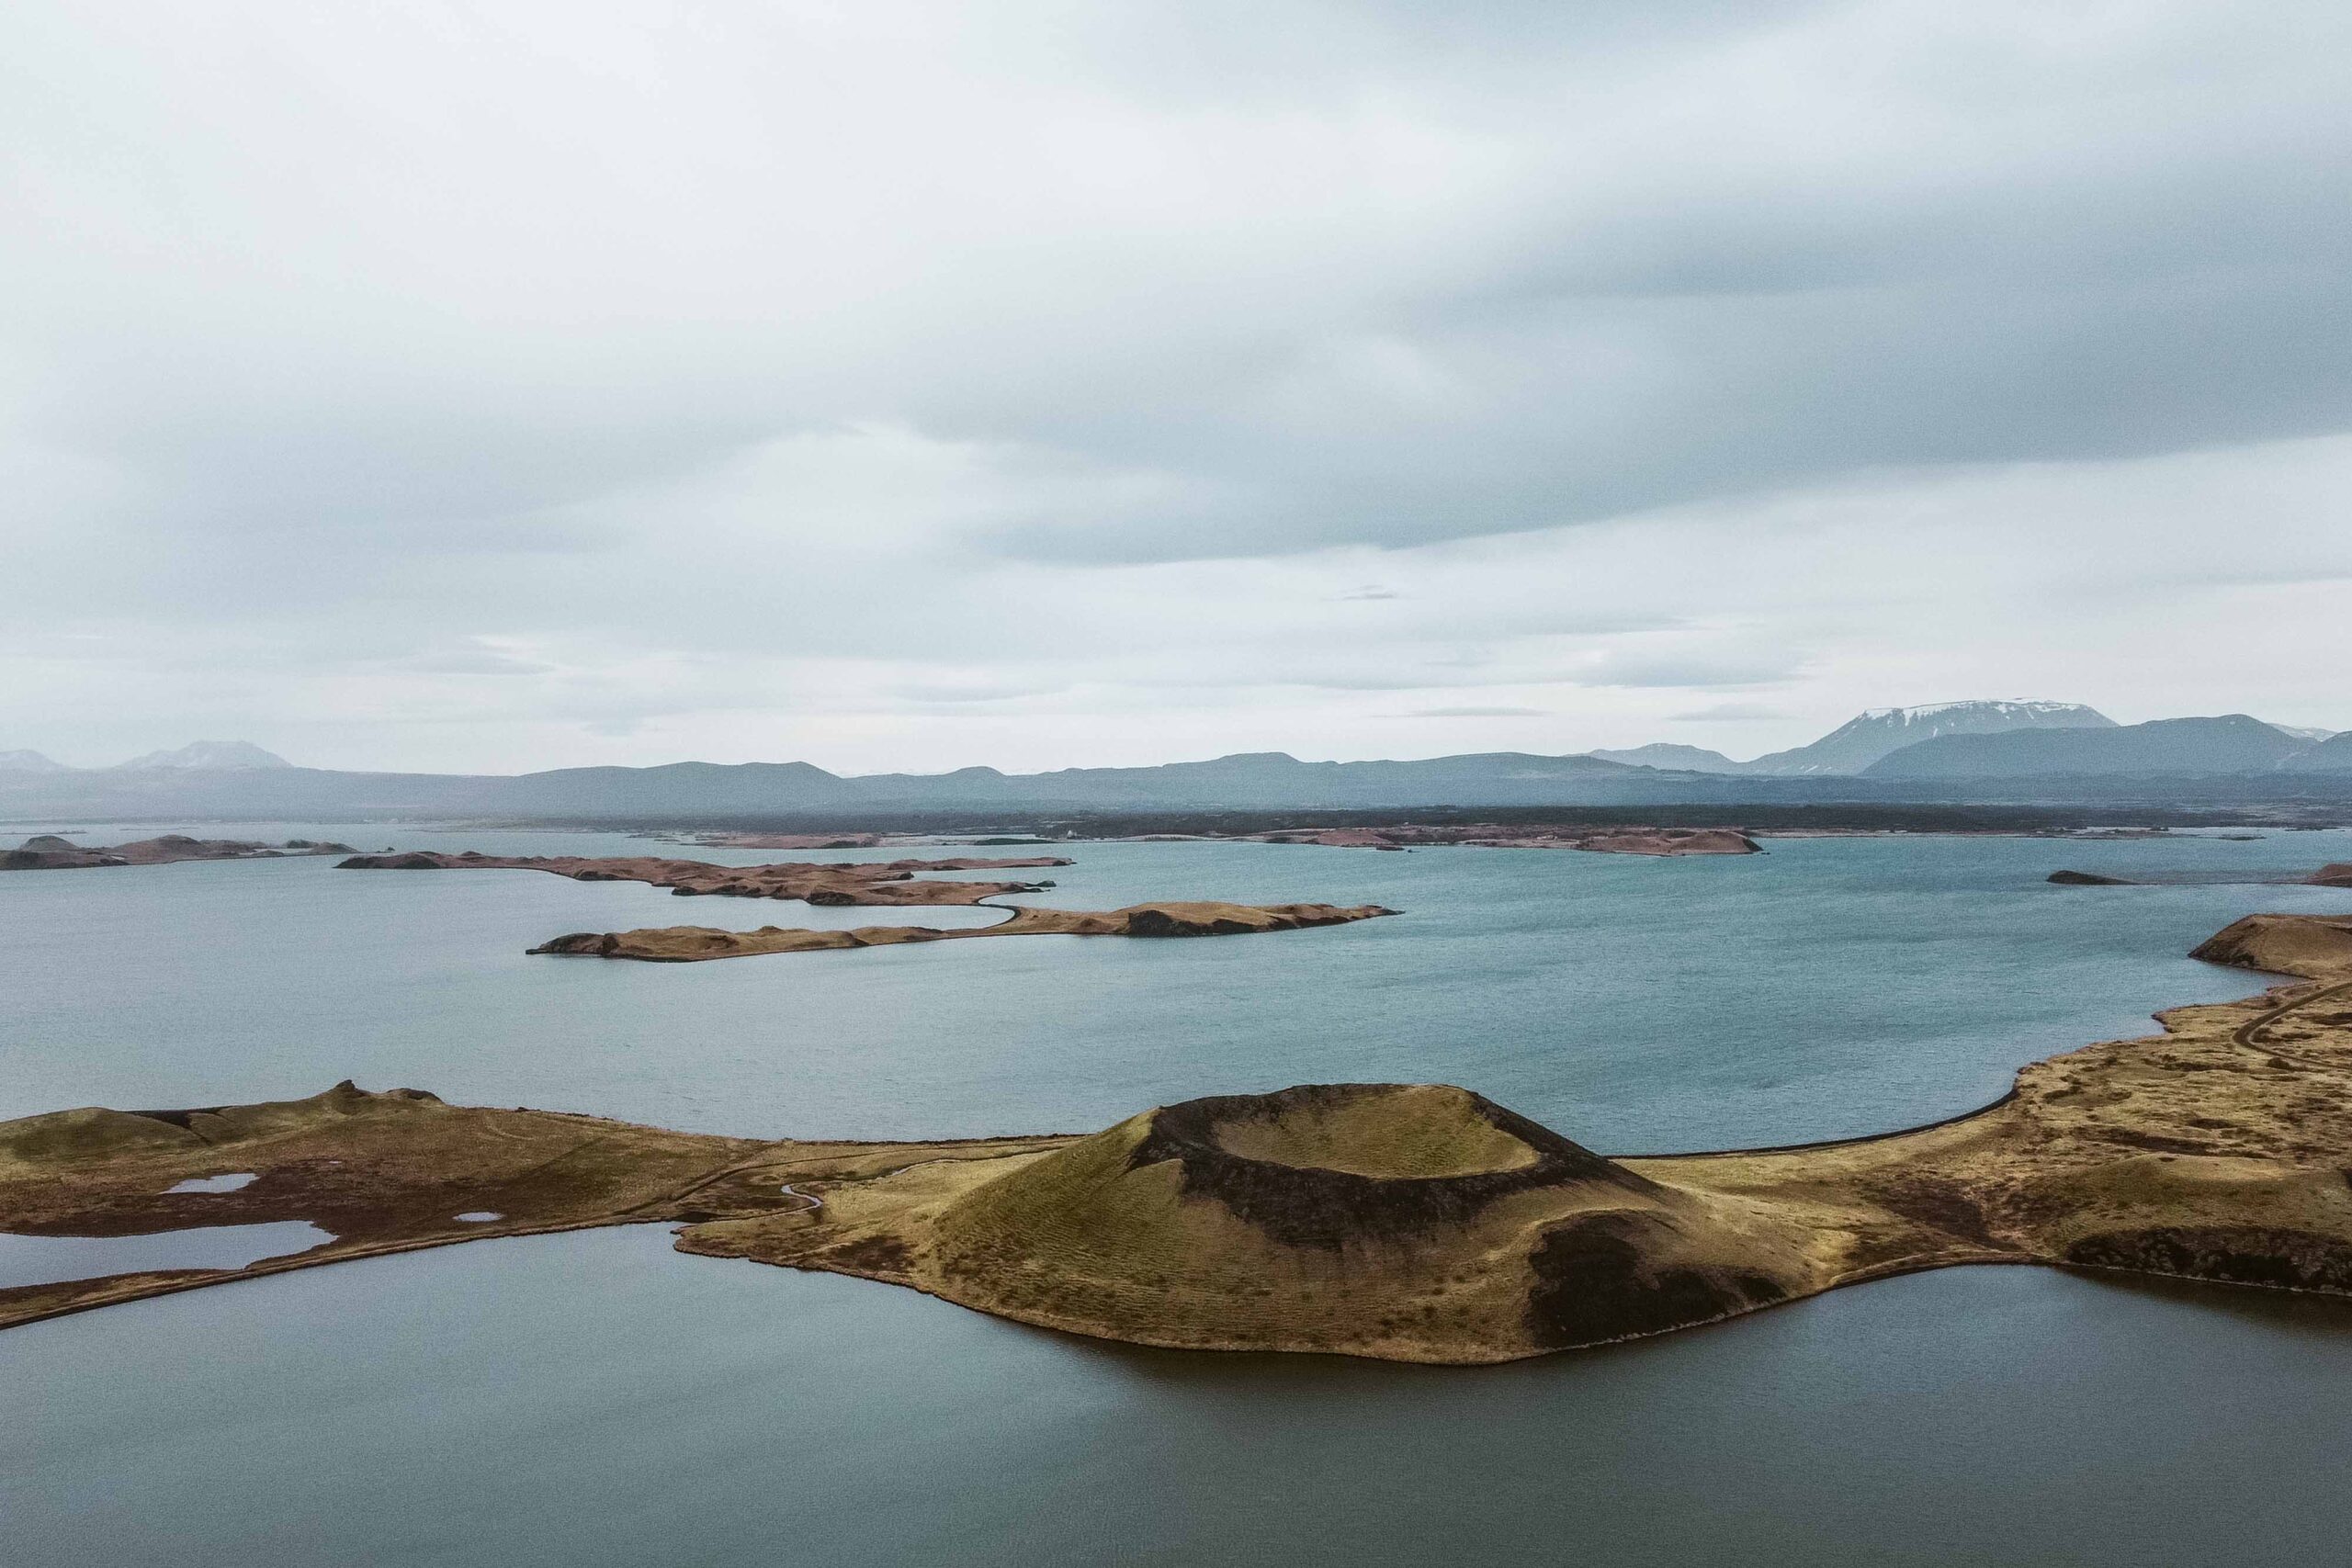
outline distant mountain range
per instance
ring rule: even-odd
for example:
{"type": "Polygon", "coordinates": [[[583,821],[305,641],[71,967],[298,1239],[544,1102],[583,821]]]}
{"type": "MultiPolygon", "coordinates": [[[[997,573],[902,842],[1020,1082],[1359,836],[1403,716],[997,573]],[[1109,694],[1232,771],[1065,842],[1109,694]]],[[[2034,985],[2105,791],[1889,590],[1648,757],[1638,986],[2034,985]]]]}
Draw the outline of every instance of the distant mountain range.
{"type": "Polygon", "coordinates": [[[1867,711],[1812,744],[1741,762],[1703,748],[1666,744],[1588,753],[1598,758],[1656,768],[1752,777],[1853,776],[1885,779],[1962,779],[2123,775],[2200,776],[2262,773],[2278,767],[2322,773],[2346,766],[2345,738],[2324,729],[2267,724],[2243,715],[2157,721],[2128,728],[2082,705],[2030,701],[1975,701],[1867,711]]]}
{"type": "Polygon", "coordinates": [[[1338,810],[1921,801],[2352,798],[2352,732],[2322,740],[2242,715],[2120,726],[2086,706],[2044,702],[1981,702],[1868,711],[1809,745],[1740,762],[1704,749],[1668,744],[1570,756],[1487,752],[1415,761],[1305,761],[1276,751],[1149,767],[1072,769],[1021,775],[977,766],[940,774],[837,775],[805,762],[574,768],[513,776],[347,773],[300,768],[246,742],[202,742],[107,769],[66,769],[34,752],[0,752],[0,817],[83,814],[311,818],[442,817],[665,822],[859,814],[1338,810]]]}
{"type": "MultiPolygon", "coordinates": [[[[153,751],[132,758],[104,771],[138,772],[166,770],[234,771],[292,768],[289,761],[250,742],[200,740],[173,750],[153,751]]],[[[0,773],[57,773],[98,771],[72,769],[33,750],[0,750],[0,773]]]]}
{"type": "Polygon", "coordinates": [[[2312,743],[2243,714],[2213,717],[2182,718],[2095,729],[2014,729],[1992,733],[1950,733],[1889,752],[1861,771],[1864,778],[1968,779],[2085,775],[2203,775],[2245,773],[2274,770],[2291,759],[2316,750],[2312,743]]]}
{"type": "Polygon", "coordinates": [[[1758,757],[1741,771],[1772,776],[1860,773],[1896,751],[1942,738],[2021,731],[2104,729],[2118,728],[2112,719],[2082,705],[2032,701],[1965,701],[1914,707],[1869,710],[1809,745],[1758,757]]]}
{"type": "Polygon", "coordinates": [[[1747,771],[1746,766],[1717,751],[1687,744],[1652,743],[1626,750],[1597,750],[1584,754],[1591,757],[1625,765],[1706,773],[1740,773],[1747,771]]]}

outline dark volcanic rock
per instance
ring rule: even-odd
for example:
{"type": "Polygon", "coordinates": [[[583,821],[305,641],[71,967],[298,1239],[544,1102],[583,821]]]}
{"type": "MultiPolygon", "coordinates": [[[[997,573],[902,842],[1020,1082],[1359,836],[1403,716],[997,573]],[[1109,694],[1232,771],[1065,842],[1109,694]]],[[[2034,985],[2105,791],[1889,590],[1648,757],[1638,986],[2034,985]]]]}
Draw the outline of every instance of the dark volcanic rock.
{"type": "Polygon", "coordinates": [[[1760,1272],[1735,1269],[1677,1267],[1653,1261],[1679,1239],[1670,1222],[1652,1213],[1605,1212],[1562,1224],[1547,1232],[1528,1260],[1539,1281],[1530,1294],[1527,1314],[1530,1334],[1543,1347],[1563,1348],[1645,1335],[1705,1323],[1780,1300],[1787,1293],[1779,1282],[1760,1272]]]}
{"type": "Polygon", "coordinates": [[[2141,1271],[2273,1288],[2344,1293],[2352,1291],[2352,1248],[2337,1238],[2299,1231],[2263,1227],[2185,1226],[2102,1233],[2085,1237],[2067,1249],[2064,1260],[2079,1265],[2141,1271]]]}

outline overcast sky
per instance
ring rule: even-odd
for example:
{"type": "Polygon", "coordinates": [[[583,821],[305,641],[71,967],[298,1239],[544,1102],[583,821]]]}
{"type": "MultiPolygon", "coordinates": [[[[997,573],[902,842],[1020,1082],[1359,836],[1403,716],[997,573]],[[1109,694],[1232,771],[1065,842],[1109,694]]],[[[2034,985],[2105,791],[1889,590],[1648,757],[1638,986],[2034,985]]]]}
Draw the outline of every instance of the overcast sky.
{"type": "Polygon", "coordinates": [[[2336,4],[1535,3],[837,4],[109,4],[12,5],[0,19],[0,742],[87,765],[198,738],[245,738],[315,765],[503,772],[574,763],[806,759],[840,771],[1159,761],[1255,749],[1344,758],[1689,741],[1747,755],[1810,738],[1861,707],[1979,696],[2084,700],[2125,721],[2200,712],[2352,726],[2352,7],[2336,4]]]}

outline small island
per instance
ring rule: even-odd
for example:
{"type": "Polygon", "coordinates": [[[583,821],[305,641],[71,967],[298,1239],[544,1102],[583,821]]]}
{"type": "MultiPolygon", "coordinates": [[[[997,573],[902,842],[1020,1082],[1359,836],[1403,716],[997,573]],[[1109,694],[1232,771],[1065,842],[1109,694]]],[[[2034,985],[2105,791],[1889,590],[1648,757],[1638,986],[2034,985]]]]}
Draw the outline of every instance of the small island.
{"type": "Polygon", "coordinates": [[[202,840],[174,834],[111,846],[81,846],[57,835],[44,834],[27,839],[17,849],[0,851],[0,870],[74,869],[172,863],[176,862],[262,859],[353,853],[349,845],[291,839],[279,845],[243,840],[202,840]]]}
{"type": "Polygon", "coordinates": [[[1113,911],[1072,911],[1028,908],[1012,910],[1006,921],[985,927],[944,929],[922,926],[871,926],[841,931],[764,927],[750,931],[689,926],[568,934],[526,950],[531,954],[567,954],[659,962],[694,962],[729,957],[898,945],[962,939],[1028,935],[1060,935],[1162,938],[1238,935],[1348,923],[1397,913],[1379,906],[1340,907],[1323,904],[1250,906],[1207,901],[1176,901],[1133,906],[1113,911]]]}
{"type": "Polygon", "coordinates": [[[1273,829],[1262,831],[1180,836],[1244,841],[1398,851],[1414,848],[1444,846],[1509,849],[1549,849],[1658,857],[1762,853],[1762,846],[1746,832],[1732,828],[1670,828],[1577,824],[1398,824],[1371,827],[1273,829]]]}
{"type": "Polygon", "coordinates": [[[491,856],[469,851],[457,853],[428,852],[353,855],[336,869],[411,871],[518,869],[542,872],[582,881],[632,881],[666,888],[679,896],[718,896],[800,901],[820,906],[954,906],[977,904],[991,897],[1044,890],[1051,882],[916,880],[915,873],[1062,867],[1074,863],[1061,857],[908,859],[887,862],[784,863],[741,866],[655,857],[491,856]]]}
{"type": "MultiPolygon", "coordinates": [[[[1175,937],[1237,935],[1340,924],[1397,913],[1379,906],[1342,907],[1312,903],[1258,906],[1199,900],[1153,902],[1104,912],[1008,907],[1005,920],[985,927],[943,929],[919,925],[867,926],[844,931],[769,927],[745,931],[690,925],[560,935],[525,951],[531,953],[677,963],[769,954],[901,945],[967,938],[1036,935],[1175,937]]],[[[1053,883],[915,880],[915,873],[1059,867],[1074,863],[1062,857],[772,863],[740,867],[659,858],[503,857],[421,852],[353,856],[337,869],[377,870],[519,869],[547,872],[582,881],[635,881],[670,888],[673,894],[797,900],[818,906],[971,907],[1002,895],[1043,891],[1053,883]]]]}
{"type": "Polygon", "coordinates": [[[1174,1348],[1321,1351],[1427,1362],[1484,1363],[1692,1326],[1860,1281],[1958,1264],[2039,1264],[2352,1296],[2352,916],[2252,915],[2195,950],[2211,962],[2301,977],[2255,998],[2163,1013],[2164,1035],[2098,1044],[2026,1066],[2004,1099],[1974,1113],[1907,1132],[1821,1145],[1663,1156],[1606,1157],[1466,1089],[1442,1085],[1336,1084],[1194,1100],[1142,1112],[1102,1132],[917,1144],[717,1138],[546,1111],[453,1107],[418,1090],[368,1094],[346,1083],[308,1100],[186,1111],[70,1111],[0,1123],[0,1229],[43,1235],[126,1235],[209,1224],[305,1220],[333,1234],[309,1250],[234,1269],[160,1270],[0,1291],[0,1325],[320,1263],[493,1235],[658,1220],[682,1223],[681,1249],[888,1280],[1023,1323],[1174,1348]]]}

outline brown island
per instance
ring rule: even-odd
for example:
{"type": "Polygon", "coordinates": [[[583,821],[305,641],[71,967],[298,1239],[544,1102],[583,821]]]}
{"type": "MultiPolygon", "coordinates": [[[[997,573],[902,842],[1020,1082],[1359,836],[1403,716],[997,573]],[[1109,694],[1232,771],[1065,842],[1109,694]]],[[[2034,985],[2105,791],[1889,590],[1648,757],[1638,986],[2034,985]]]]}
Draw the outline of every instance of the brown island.
{"type": "MultiPolygon", "coordinates": [[[[1055,934],[1089,936],[1180,937],[1246,934],[1347,923],[1397,912],[1377,906],[1343,907],[1307,903],[1252,907],[1217,901],[1168,901],[1102,912],[1008,908],[1006,920],[988,927],[944,929],[916,925],[873,926],[843,931],[765,927],[748,931],[685,926],[564,934],[526,950],[529,953],[657,962],[696,962],[730,957],[899,945],[967,938],[1055,934]]],[[[1068,866],[1064,858],[905,860],[886,863],[777,863],[738,867],[657,858],[500,857],[420,852],[353,856],[339,870],[531,869],[589,881],[631,880],[671,888],[673,893],[801,900],[816,906],[974,906],[991,897],[1044,890],[1052,883],[917,881],[913,873],[1068,866]]]]}
{"type": "Polygon", "coordinates": [[[1676,1156],[1609,1159],[1465,1089],[1432,1085],[1331,1085],[1198,1100],[1144,1112],[1099,1134],[912,1145],[710,1138],[553,1112],[458,1108],[411,1090],[369,1095],[346,1084],[306,1101],[178,1111],[71,1111],[0,1124],[0,1228],[42,1235],[116,1235],[232,1222],[310,1220],[334,1240],[241,1269],[164,1271],[0,1292],[0,1325],[347,1258],[490,1235],[653,1220],[684,1222],[681,1249],[886,1280],[1019,1321],[1110,1338],[1182,1348],[1328,1351],[1431,1363],[1496,1361],[1706,1323],[1852,1283],[1960,1263],[2031,1263],[2352,1295],[2352,917],[2258,915],[2238,921],[2197,950],[2212,961],[2303,977],[2255,998],[2165,1012],[2163,1036],[2098,1044],[2027,1066],[2005,1099],[1972,1115],[1904,1133],[1828,1145],[1676,1156]],[[254,1177],[236,1192],[170,1193],[174,1184],[230,1171],[254,1177]]]}
{"type": "Polygon", "coordinates": [[[1441,825],[1408,823],[1374,827],[1296,828],[1227,834],[1164,835],[1160,837],[1211,838],[1239,841],[1392,850],[1440,846],[1551,849],[1665,857],[1758,853],[1762,847],[1744,831],[1728,828],[1669,828],[1576,824],[1510,824],[1482,823],[1441,825]]]}
{"type": "Polygon", "coordinates": [[[768,927],[748,931],[690,926],[643,929],[621,932],[580,932],[559,937],[526,951],[533,954],[568,954],[660,962],[693,962],[729,957],[895,945],[970,938],[1050,934],[1161,938],[1249,934],[1346,923],[1397,913],[1379,906],[1341,907],[1321,904],[1249,906],[1210,901],[1172,901],[1133,906],[1113,911],[1076,911],[1023,908],[1001,923],[985,927],[944,929],[922,926],[876,926],[837,931],[768,927]]]}
{"type": "MultiPolygon", "coordinates": [[[[2304,876],[2248,877],[2246,882],[2342,887],[2352,887],[2352,863],[2329,863],[2304,876]]],[[[2062,868],[2045,878],[2049,884],[2069,886],[2131,886],[2150,885],[2132,879],[2062,868]]]]}
{"type": "Polygon", "coordinates": [[[181,835],[168,835],[111,846],[81,846],[59,836],[44,834],[29,838],[17,849],[0,851],[0,870],[72,869],[114,866],[159,864],[198,860],[234,860],[353,853],[349,845],[292,839],[281,844],[220,840],[199,840],[181,835]]]}
{"type": "Polygon", "coordinates": [[[916,880],[915,873],[1064,867],[1074,863],[1059,856],[1005,859],[967,858],[882,862],[785,863],[742,866],[656,857],[490,856],[475,852],[413,852],[354,855],[336,869],[383,870],[518,869],[538,871],[587,882],[632,881],[669,889],[676,896],[717,896],[793,900],[826,907],[974,905],[994,896],[1041,891],[1051,882],[916,880]]]}

